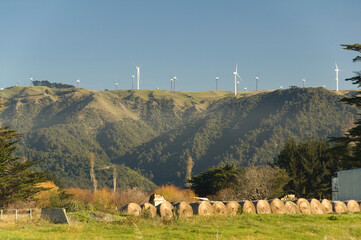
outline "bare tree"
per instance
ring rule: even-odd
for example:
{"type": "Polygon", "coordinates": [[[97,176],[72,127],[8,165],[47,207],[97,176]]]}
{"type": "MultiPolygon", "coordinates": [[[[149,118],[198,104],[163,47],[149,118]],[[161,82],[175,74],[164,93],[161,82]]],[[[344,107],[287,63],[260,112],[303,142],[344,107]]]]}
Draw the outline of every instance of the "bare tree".
{"type": "Polygon", "coordinates": [[[97,181],[95,177],[94,167],[95,161],[95,156],[93,152],[90,152],[89,160],[90,162],[90,174],[91,180],[93,184],[93,191],[96,192],[97,190],[97,181]]]}
{"type": "Polygon", "coordinates": [[[187,162],[186,164],[186,168],[185,185],[188,189],[189,188],[191,187],[191,183],[189,181],[191,178],[192,173],[192,169],[194,165],[194,163],[191,156],[188,156],[187,162]]]}

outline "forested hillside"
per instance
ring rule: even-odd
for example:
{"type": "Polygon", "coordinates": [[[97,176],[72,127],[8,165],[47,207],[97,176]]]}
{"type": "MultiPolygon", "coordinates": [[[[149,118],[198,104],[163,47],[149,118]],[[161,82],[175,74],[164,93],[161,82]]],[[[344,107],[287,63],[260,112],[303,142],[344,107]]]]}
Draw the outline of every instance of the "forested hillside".
{"type": "Polygon", "coordinates": [[[230,163],[238,166],[257,165],[271,162],[285,141],[291,137],[298,139],[312,136],[319,137],[341,136],[345,130],[351,127],[356,115],[356,109],[339,102],[341,96],[321,88],[300,88],[263,92],[244,92],[236,98],[229,92],[184,93],[180,92],[135,90],[107,91],[94,91],[83,89],[52,89],[44,87],[14,87],[0,91],[0,96],[6,101],[5,108],[0,116],[1,124],[10,126],[24,135],[20,140],[18,154],[25,159],[42,160],[37,167],[55,174],[65,186],[90,187],[89,164],[89,154],[92,150],[96,156],[95,167],[100,186],[112,186],[112,171],[99,169],[114,163],[119,166],[118,180],[120,187],[141,186],[146,189],[150,189],[155,185],[137,173],[142,174],[157,184],[172,183],[183,186],[187,159],[190,155],[194,162],[194,174],[211,167],[230,163]]]}

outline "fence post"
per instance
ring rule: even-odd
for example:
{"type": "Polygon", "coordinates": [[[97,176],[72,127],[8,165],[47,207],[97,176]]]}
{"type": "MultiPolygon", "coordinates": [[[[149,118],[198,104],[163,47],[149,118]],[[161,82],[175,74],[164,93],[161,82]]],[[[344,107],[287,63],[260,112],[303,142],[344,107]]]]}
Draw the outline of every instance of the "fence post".
{"type": "Polygon", "coordinates": [[[32,209],[30,207],[29,214],[29,218],[32,219],[32,209]]]}
{"type": "Polygon", "coordinates": [[[18,211],[19,210],[15,209],[15,220],[18,220],[18,211]]]}
{"type": "Polygon", "coordinates": [[[0,219],[3,219],[3,209],[1,209],[0,214],[0,219]]]}

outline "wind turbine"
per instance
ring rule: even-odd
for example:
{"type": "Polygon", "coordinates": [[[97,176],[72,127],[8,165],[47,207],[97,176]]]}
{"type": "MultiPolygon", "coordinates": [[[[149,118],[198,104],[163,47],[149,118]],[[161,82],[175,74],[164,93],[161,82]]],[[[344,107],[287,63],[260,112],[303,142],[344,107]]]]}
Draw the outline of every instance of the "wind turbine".
{"type": "Polygon", "coordinates": [[[79,88],[80,80],[79,78],[76,82],[77,84],[77,88],[79,88]]]}
{"type": "Polygon", "coordinates": [[[305,84],[306,80],[304,79],[302,79],[303,84],[303,88],[305,88],[305,84]]]}
{"type": "Polygon", "coordinates": [[[217,75],[216,80],[216,91],[218,91],[218,85],[219,77],[217,75]]]}
{"type": "Polygon", "coordinates": [[[237,95],[237,77],[241,80],[240,76],[238,74],[237,69],[238,65],[236,65],[236,69],[234,73],[233,71],[234,79],[234,87],[235,95],[237,95]]]}
{"type": "Polygon", "coordinates": [[[335,64],[336,69],[335,67],[336,77],[336,91],[337,93],[339,89],[338,82],[338,74],[340,70],[339,71],[338,67],[336,63],[335,64]]]}
{"type": "Polygon", "coordinates": [[[140,75],[140,67],[138,66],[136,66],[137,76],[137,88],[139,91],[139,87],[140,75]]]}
{"type": "Polygon", "coordinates": [[[174,88],[174,92],[176,89],[176,83],[177,77],[175,75],[173,78],[174,88]]]}
{"type": "Polygon", "coordinates": [[[30,85],[33,85],[33,77],[30,77],[30,85]]]}
{"type": "Polygon", "coordinates": [[[135,76],[134,75],[130,76],[132,77],[132,89],[134,89],[134,80],[135,76]]]}
{"type": "Polygon", "coordinates": [[[171,92],[173,89],[173,78],[170,79],[171,83],[171,92]]]}
{"type": "Polygon", "coordinates": [[[258,91],[258,83],[259,77],[257,75],[256,80],[256,91],[258,91]]]}
{"type": "Polygon", "coordinates": [[[117,91],[118,89],[118,82],[115,82],[115,87],[117,91]]]}

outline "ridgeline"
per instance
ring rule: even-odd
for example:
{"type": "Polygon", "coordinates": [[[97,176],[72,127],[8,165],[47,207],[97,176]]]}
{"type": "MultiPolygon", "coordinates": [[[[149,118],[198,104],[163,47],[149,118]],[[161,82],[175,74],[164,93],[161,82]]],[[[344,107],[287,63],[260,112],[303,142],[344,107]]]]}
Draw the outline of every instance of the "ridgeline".
{"type": "Polygon", "coordinates": [[[344,95],[353,93],[347,90],[342,94],[336,94],[322,88],[294,88],[283,90],[255,92],[241,92],[236,98],[231,92],[221,91],[213,91],[193,93],[150,90],[95,91],[83,89],[55,89],[39,87],[13,87],[0,91],[0,96],[5,102],[5,107],[0,116],[1,125],[6,125],[22,133],[19,143],[18,155],[23,159],[40,160],[37,168],[52,173],[67,187],[91,188],[89,172],[89,154],[92,150],[96,155],[95,166],[99,187],[112,187],[112,171],[101,168],[117,163],[119,188],[138,187],[147,190],[153,189],[155,184],[173,183],[182,187],[184,183],[187,158],[191,156],[194,162],[193,174],[196,174],[210,167],[231,164],[238,166],[258,165],[273,162],[273,159],[288,138],[303,139],[310,137],[323,137],[340,136],[353,125],[356,116],[356,109],[339,102],[344,95]]]}

